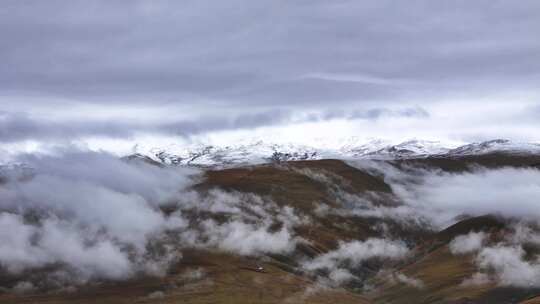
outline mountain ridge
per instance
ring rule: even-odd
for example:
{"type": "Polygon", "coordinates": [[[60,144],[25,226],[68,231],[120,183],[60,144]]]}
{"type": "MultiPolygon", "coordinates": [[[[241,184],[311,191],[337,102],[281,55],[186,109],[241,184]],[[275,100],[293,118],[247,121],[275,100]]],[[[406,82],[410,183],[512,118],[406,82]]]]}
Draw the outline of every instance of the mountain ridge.
{"type": "Polygon", "coordinates": [[[134,155],[140,155],[148,157],[157,162],[168,165],[190,165],[204,167],[232,167],[240,165],[247,165],[287,161],[330,159],[406,159],[432,157],[456,157],[494,153],[521,154],[540,154],[540,143],[527,143],[511,141],[506,139],[496,139],[457,146],[436,141],[414,139],[394,144],[388,141],[375,139],[365,142],[352,138],[352,139],[336,145],[323,144],[318,147],[288,143],[280,144],[259,140],[241,144],[224,146],[200,144],[182,146],[172,145],[165,147],[154,147],[147,149],[137,147],[134,151],[134,155]]]}

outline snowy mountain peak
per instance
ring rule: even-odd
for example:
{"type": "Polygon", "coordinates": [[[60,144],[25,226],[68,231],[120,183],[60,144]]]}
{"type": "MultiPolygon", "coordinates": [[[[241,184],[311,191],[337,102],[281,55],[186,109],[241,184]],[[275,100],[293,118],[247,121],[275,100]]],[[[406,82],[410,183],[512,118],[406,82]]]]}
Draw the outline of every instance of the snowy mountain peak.
{"type": "Polygon", "coordinates": [[[492,140],[476,143],[467,144],[451,150],[448,153],[452,155],[468,155],[483,154],[495,152],[516,153],[533,153],[535,154],[540,153],[540,144],[536,143],[527,143],[515,142],[505,139],[496,139],[492,140]]]}
{"type": "Polygon", "coordinates": [[[437,141],[414,139],[395,144],[385,140],[373,139],[362,141],[356,137],[342,140],[339,144],[333,146],[320,141],[318,147],[289,143],[272,143],[259,139],[236,145],[228,145],[224,146],[199,144],[183,146],[175,145],[159,148],[152,148],[142,152],[139,147],[137,152],[148,156],[154,160],[165,164],[178,165],[217,166],[230,166],[294,160],[307,160],[328,158],[349,159],[385,159],[412,158],[433,156],[448,157],[490,153],[499,151],[509,153],[540,153],[540,144],[530,143],[517,143],[503,139],[498,139],[482,142],[468,144],[456,147],[437,141]]]}

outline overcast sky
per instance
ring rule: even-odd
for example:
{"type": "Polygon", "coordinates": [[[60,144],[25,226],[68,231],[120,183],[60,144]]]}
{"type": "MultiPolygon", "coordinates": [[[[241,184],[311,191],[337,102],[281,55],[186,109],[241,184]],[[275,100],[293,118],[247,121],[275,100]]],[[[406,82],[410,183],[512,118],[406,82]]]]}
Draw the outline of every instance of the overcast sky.
{"type": "Polygon", "coordinates": [[[3,147],[25,144],[91,141],[133,143],[150,138],[165,138],[171,141],[216,138],[233,140],[250,136],[272,136],[293,141],[300,140],[308,134],[331,137],[380,137],[398,140],[421,138],[469,142],[500,137],[526,141],[540,141],[540,2],[535,0],[509,1],[278,1],[72,1],[5,1],[0,2],[0,142],[3,147]]]}

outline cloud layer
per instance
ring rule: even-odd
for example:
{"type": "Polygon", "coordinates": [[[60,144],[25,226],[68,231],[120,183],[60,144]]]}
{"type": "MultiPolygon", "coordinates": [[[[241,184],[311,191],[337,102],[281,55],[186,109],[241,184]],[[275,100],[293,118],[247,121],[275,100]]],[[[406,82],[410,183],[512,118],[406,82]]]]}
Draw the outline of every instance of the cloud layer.
{"type": "Polygon", "coordinates": [[[168,1],[160,1],[150,4],[143,1],[122,4],[99,1],[91,4],[81,1],[69,2],[53,1],[28,5],[12,2],[4,8],[2,16],[2,36],[8,39],[0,51],[8,64],[0,76],[3,90],[35,92],[94,98],[99,97],[135,95],[154,97],[162,95],[234,102],[262,104],[267,102],[305,104],[317,102],[388,98],[417,91],[425,93],[434,88],[446,90],[462,86],[480,89],[503,83],[509,86],[532,85],[537,67],[538,45],[533,38],[538,24],[538,4],[532,0],[518,3],[492,2],[437,4],[422,0],[398,5],[387,1],[349,2],[331,3],[316,1],[312,3],[266,2],[256,3],[237,1],[220,4],[204,1],[191,1],[181,5],[168,1]]]}
{"type": "MultiPolygon", "coordinates": [[[[197,173],[192,169],[164,169],[144,163],[131,164],[107,154],[79,151],[62,151],[59,155],[21,156],[19,161],[24,161],[30,169],[21,175],[19,171],[5,175],[4,182],[0,187],[0,224],[2,228],[2,244],[10,244],[0,249],[0,265],[10,273],[16,275],[30,269],[51,265],[61,266],[58,271],[66,271],[75,283],[97,278],[114,279],[124,279],[138,273],[157,274],[166,270],[167,263],[160,265],[167,258],[166,254],[154,260],[148,246],[150,242],[158,242],[163,231],[185,227],[185,219],[165,216],[159,209],[160,205],[169,203],[179,195],[179,191],[193,183],[190,175],[197,173]]],[[[165,246],[161,249],[167,252],[170,248],[165,246]]]]}
{"type": "Polygon", "coordinates": [[[392,187],[396,199],[402,203],[395,206],[378,206],[373,204],[374,198],[368,195],[363,197],[350,197],[346,198],[351,204],[351,212],[360,216],[369,217],[392,218],[399,221],[429,222],[437,229],[443,228],[453,224],[460,215],[476,216],[491,214],[533,220],[539,216],[538,199],[540,195],[540,170],[534,167],[522,168],[506,167],[495,169],[490,169],[478,167],[462,172],[455,173],[442,171],[438,169],[405,167],[400,169],[386,162],[368,161],[351,161],[350,164],[359,168],[380,176],[392,187]],[[365,203],[358,204],[354,200],[365,203]]]}
{"type": "Polygon", "coordinates": [[[162,276],[171,264],[182,258],[182,250],[186,248],[198,248],[220,250],[243,255],[258,255],[270,253],[290,254],[300,240],[292,228],[310,222],[309,217],[301,215],[290,206],[280,207],[270,199],[251,194],[227,192],[216,189],[199,193],[189,188],[201,178],[198,169],[159,166],[140,160],[123,160],[109,154],[77,150],[68,148],[49,155],[22,155],[17,159],[26,165],[0,167],[0,242],[0,274],[25,279],[20,287],[12,286],[12,291],[23,290],[27,283],[36,288],[64,287],[102,280],[122,280],[141,275],[162,276]],[[166,207],[174,211],[167,213],[166,207]]]}
{"type": "MultiPolygon", "coordinates": [[[[309,215],[290,206],[277,205],[270,197],[216,189],[197,192],[189,187],[200,179],[200,171],[188,168],[155,166],[142,161],[118,159],[110,154],[76,150],[66,148],[51,154],[21,155],[18,159],[25,167],[0,167],[0,240],[9,246],[0,247],[0,271],[16,277],[46,269],[46,280],[36,275],[11,287],[14,291],[26,289],[25,282],[41,288],[40,284],[84,283],[95,280],[118,280],[140,275],[162,275],[169,266],[182,257],[182,249],[189,247],[226,251],[234,254],[259,256],[267,254],[295,255],[298,244],[310,244],[299,236],[297,228],[312,224],[329,215],[374,219],[379,237],[341,242],[332,250],[313,257],[299,255],[299,269],[324,277],[328,284],[345,284],[363,279],[357,271],[366,261],[406,258],[411,246],[410,239],[405,235],[392,236],[390,224],[405,230],[415,226],[436,231],[455,223],[459,216],[495,213],[508,218],[518,218],[534,223],[538,219],[536,199],[540,196],[540,170],[527,168],[473,169],[460,173],[450,173],[422,168],[398,168],[387,162],[358,162],[356,166],[383,178],[394,190],[394,194],[371,192],[354,195],[346,191],[346,183],[337,176],[325,172],[283,168],[301,174],[324,185],[334,201],[332,205],[322,204],[309,215]]],[[[455,238],[450,244],[450,251],[456,255],[473,254],[480,273],[470,279],[470,283],[479,284],[495,281],[501,284],[522,287],[535,281],[538,276],[538,261],[529,257],[524,244],[540,244],[540,238],[534,225],[526,224],[513,226],[514,232],[501,243],[491,243],[486,232],[475,232],[455,238]],[[516,274],[526,267],[529,271],[520,281],[516,274]]],[[[398,273],[386,279],[421,289],[424,283],[398,273]]]]}
{"type": "MultiPolygon", "coordinates": [[[[348,135],[384,136],[405,139],[413,137],[448,138],[465,141],[505,137],[533,140],[540,140],[531,130],[538,128],[538,92],[540,46],[537,42],[540,9],[537,1],[495,2],[490,1],[439,3],[421,0],[398,4],[388,1],[299,2],[234,0],[230,2],[188,1],[181,4],[171,1],[162,0],[124,3],[72,1],[55,1],[24,3],[9,0],[0,13],[0,34],[4,39],[0,51],[4,67],[0,73],[0,141],[9,142],[29,140],[46,141],[70,140],[97,136],[130,139],[140,131],[170,136],[189,135],[227,130],[298,125],[297,115],[335,131],[336,124],[325,126],[327,120],[344,120],[350,123],[346,130],[348,135]],[[373,119],[385,122],[374,125],[373,119]]],[[[313,132],[317,127],[301,125],[302,133],[313,132]]]]}

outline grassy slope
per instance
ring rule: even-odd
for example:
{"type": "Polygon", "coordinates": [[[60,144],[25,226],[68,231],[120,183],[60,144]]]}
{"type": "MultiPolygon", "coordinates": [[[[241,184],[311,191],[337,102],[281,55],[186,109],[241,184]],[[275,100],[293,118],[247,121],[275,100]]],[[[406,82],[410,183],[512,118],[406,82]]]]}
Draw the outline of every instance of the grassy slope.
{"type": "MultiPolygon", "coordinates": [[[[272,257],[261,263],[268,273],[259,273],[247,268],[255,262],[251,259],[225,253],[187,250],[179,264],[163,279],[149,278],[126,282],[89,287],[72,294],[20,296],[0,293],[0,303],[252,303],[367,303],[366,298],[342,289],[313,291],[313,283],[309,278],[287,271],[288,261],[286,257],[272,257]],[[183,278],[183,273],[201,266],[207,274],[204,278],[195,280],[183,278]],[[163,291],[164,297],[148,298],[155,291],[163,291]]],[[[317,172],[324,172],[349,193],[361,193],[367,191],[390,193],[390,188],[384,181],[336,160],[292,162],[278,165],[267,165],[212,171],[207,171],[207,179],[195,188],[201,191],[218,188],[270,196],[278,205],[290,205],[314,218],[313,224],[299,227],[296,232],[313,244],[299,248],[305,254],[311,255],[334,249],[338,240],[363,239],[381,234],[373,226],[380,220],[346,216],[317,217],[314,212],[318,202],[323,202],[331,206],[338,204],[322,182],[312,179],[298,171],[307,169],[317,172]]],[[[419,243],[427,239],[417,249],[418,254],[414,259],[396,266],[398,270],[411,277],[421,279],[425,284],[424,289],[416,289],[399,284],[373,281],[381,288],[379,293],[371,295],[375,303],[465,303],[469,302],[497,303],[495,299],[499,297],[508,303],[509,295],[515,297],[510,301],[530,299],[535,294],[530,291],[524,292],[499,288],[495,286],[459,287],[460,282],[476,271],[470,256],[454,256],[449,252],[447,244],[454,236],[471,230],[488,229],[499,229],[499,222],[488,217],[466,221],[435,235],[402,229],[394,223],[388,221],[392,233],[404,237],[411,237],[419,243]]],[[[472,163],[492,167],[508,165],[527,166],[540,163],[537,157],[511,157],[496,155],[459,159],[431,159],[399,161],[400,165],[433,166],[449,171],[465,171],[472,163]]]]}
{"type": "MultiPolygon", "coordinates": [[[[322,160],[318,161],[305,161],[291,162],[277,166],[272,165],[238,168],[207,172],[207,180],[196,187],[200,190],[204,190],[218,187],[222,189],[253,193],[269,196],[279,205],[288,205],[316,219],[310,226],[297,228],[297,233],[311,241],[317,252],[326,251],[335,248],[338,240],[344,240],[363,239],[380,236],[380,232],[374,226],[382,220],[371,218],[362,218],[355,216],[340,216],[331,214],[324,217],[318,217],[315,211],[320,202],[332,206],[337,206],[338,203],[333,195],[329,193],[327,186],[322,182],[313,179],[297,171],[307,169],[313,172],[321,172],[330,177],[333,182],[349,193],[356,194],[361,194],[367,191],[387,194],[391,194],[391,187],[380,178],[374,176],[350,166],[340,160],[322,160]]],[[[395,234],[403,235],[405,232],[401,226],[392,221],[384,221],[395,234]]],[[[405,231],[417,238],[423,237],[423,231],[405,231]]],[[[382,204],[394,202],[379,201],[382,204]]]]}
{"type": "Polygon", "coordinates": [[[394,269],[412,278],[419,279],[424,283],[424,287],[419,289],[406,286],[405,284],[374,280],[373,284],[380,288],[370,296],[375,303],[405,304],[410,303],[442,303],[465,304],[473,303],[496,304],[518,303],[540,294],[540,290],[496,286],[492,283],[483,285],[461,284],[464,280],[469,278],[478,271],[474,263],[474,256],[469,254],[465,255],[455,255],[450,252],[448,244],[455,236],[465,234],[471,231],[481,231],[489,232],[492,237],[496,239],[503,235],[507,225],[503,220],[490,216],[482,216],[464,220],[434,235],[432,239],[423,243],[415,249],[416,255],[394,269]]]}
{"type": "Polygon", "coordinates": [[[283,270],[274,263],[270,262],[255,262],[252,258],[241,257],[225,253],[191,250],[183,252],[183,257],[180,263],[174,267],[166,277],[160,279],[150,278],[102,286],[88,287],[76,293],[65,293],[53,295],[16,296],[4,294],[0,296],[0,303],[6,304],[13,303],[194,303],[316,303],[368,303],[365,298],[342,289],[328,290],[316,290],[310,280],[283,270]],[[184,275],[196,269],[201,269],[205,275],[199,278],[190,278],[184,275]],[[264,273],[253,271],[255,265],[261,265],[266,269],[264,273]]]}
{"type": "MultiPolygon", "coordinates": [[[[343,289],[321,289],[308,278],[290,271],[291,260],[283,256],[267,257],[267,262],[263,263],[266,273],[260,273],[252,270],[254,263],[251,259],[221,252],[197,251],[184,250],[182,259],[165,278],[149,278],[120,283],[112,283],[89,287],[75,293],[18,296],[10,294],[0,294],[0,303],[65,303],[69,302],[84,303],[331,303],[367,303],[366,298],[343,289]],[[200,267],[207,273],[204,279],[196,281],[183,281],[182,276],[183,271],[200,267]],[[149,298],[148,295],[161,290],[165,296],[157,298],[149,298]]],[[[328,194],[324,184],[288,168],[262,165],[255,167],[231,169],[207,172],[206,181],[194,187],[200,191],[215,188],[253,193],[270,196],[280,205],[290,205],[303,212],[312,215],[316,206],[315,202],[324,202],[332,205],[336,204],[328,194]]],[[[336,246],[338,240],[348,240],[373,236],[378,233],[367,223],[355,218],[343,218],[335,216],[329,216],[309,226],[299,227],[297,233],[310,240],[312,244],[298,247],[303,254],[313,255],[330,250],[336,246]]],[[[345,187],[350,191],[389,191],[389,187],[383,182],[351,167],[340,161],[327,160],[318,162],[299,162],[289,164],[297,169],[308,168],[315,170],[324,170],[337,178],[348,181],[345,187]]]]}
{"type": "Polygon", "coordinates": [[[399,266],[396,270],[412,278],[421,280],[424,284],[424,288],[415,288],[386,281],[374,283],[381,289],[372,295],[376,303],[448,303],[454,302],[459,303],[474,299],[478,300],[482,295],[496,286],[462,286],[461,282],[470,277],[477,271],[471,255],[455,256],[449,250],[448,243],[456,236],[473,231],[495,231],[504,228],[504,223],[494,217],[484,216],[464,220],[438,233],[415,249],[416,254],[403,265],[399,266]]]}

